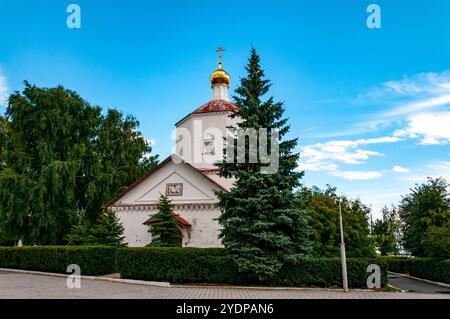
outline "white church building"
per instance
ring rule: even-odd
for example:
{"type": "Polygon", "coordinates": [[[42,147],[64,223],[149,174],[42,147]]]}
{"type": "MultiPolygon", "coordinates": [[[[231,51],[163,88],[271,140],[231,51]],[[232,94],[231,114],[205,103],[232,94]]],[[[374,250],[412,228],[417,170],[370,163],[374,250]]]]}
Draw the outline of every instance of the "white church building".
{"type": "Polygon", "coordinates": [[[145,246],[151,242],[151,235],[148,231],[148,224],[156,222],[150,217],[157,212],[155,207],[160,194],[166,195],[172,202],[174,211],[182,237],[182,247],[220,247],[221,243],[219,237],[220,227],[217,219],[221,213],[216,206],[218,199],[213,191],[229,191],[233,184],[232,180],[223,178],[218,175],[218,170],[213,163],[222,159],[223,136],[228,134],[227,127],[237,124],[238,118],[229,118],[230,113],[238,111],[237,107],[229,101],[228,90],[231,78],[222,67],[222,60],[220,56],[218,69],[211,74],[212,99],[176,123],[176,136],[175,155],[171,155],[120,194],[111,200],[106,207],[115,211],[125,229],[125,240],[128,246],[145,246]]]}

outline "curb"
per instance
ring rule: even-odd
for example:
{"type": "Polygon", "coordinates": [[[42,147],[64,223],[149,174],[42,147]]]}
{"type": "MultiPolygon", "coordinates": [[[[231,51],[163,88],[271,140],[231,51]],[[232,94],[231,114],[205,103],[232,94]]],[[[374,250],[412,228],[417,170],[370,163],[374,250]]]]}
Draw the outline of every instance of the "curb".
{"type": "MultiPolygon", "coordinates": [[[[262,287],[256,286],[233,286],[211,285],[203,285],[205,286],[197,285],[191,285],[171,284],[170,287],[175,288],[199,288],[216,289],[220,288],[221,289],[237,289],[260,290],[289,290],[312,291],[324,291],[343,292],[343,289],[339,288],[324,288],[316,287],[318,288],[308,287],[266,287],[260,286],[262,287]]],[[[367,292],[365,293],[378,292],[370,289],[360,289],[356,288],[354,289],[349,289],[349,292],[367,292]]]]}
{"type": "MultiPolygon", "coordinates": [[[[197,288],[218,289],[216,288],[225,289],[238,289],[261,290],[285,290],[318,291],[325,291],[342,292],[343,290],[339,288],[327,288],[295,287],[270,287],[248,286],[233,286],[211,285],[183,285],[177,284],[173,285],[168,282],[159,282],[138,280],[126,279],[121,279],[105,277],[87,276],[80,275],[80,278],[86,280],[95,280],[129,284],[138,285],[172,288],[197,288]]],[[[69,278],[70,274],[51,273],[47,272],[34,271],[4,268],[0,268],[0,271],[19,273],[37,275],[69,278]]],[[[355,292],[376,293],[377,291],[369,289],[359,289],[355,288],[348,291],[355,292]]]]}
{"type": "Polygon", "coordinates": [[[391,288],[399,290],[396,292],[405,293],[406,293],[406,290],[403,290],[397,287],[390,284],[386,285],[391,288]]]}
{"type": "Polygon", "coordinates": [[[412,276],[398,273],[390,271],[387,273],[389,273],[403,277],[412,279],[420,281],[427,283],[437,285],[446,288],[450,288],[450,284],[449,284],[438,282],[433,281],[425,279],[412,276]]]}
{"type": "MultiPolygon", "coordinates": [[[[247,286],[232,286],[210,285],[183,285],[177,284],[173,285],[167,282],[157,282],[138,280],[110,278],[106,277],[86,276],[80,276],[81,279],[90,280],[98,280],[105,281],[138,285],[153,286],[171,288],[203,288],[212,289],[216,288],[227,289],[239,289],[262,290],[292,290],[315,291],[342,291],[342,289],[326,288],[295,287],[269,287],[247,286]]],[[[0,268],[0,271],[19,273],[37,275],[69,278],[70,274],[51,273],[45,272],[24,270],[14,269],[0,268]]],[[[363,292],[370,293],[376,291],[368,289],[350,289],[350,292],[363,292]]]]}
{"type": "MultiPolygon", "coordinates": [[[[166,282],[159,282],[147,281],[127,279],[122,279],[103,277],[89,276],[85,276],[81,275],[80,278],[86,280],[96,280],[113,282],[120,283],[139,285],[153,286],[162,287],[171,287],[170,283],[166,282]]],[[[14,269],[0,268],[0,271],[28,274],[45,276],[62,277],[68,278],[71,274],[66,274],[52,273],[35,271],[23,270],[14,269]]]]}

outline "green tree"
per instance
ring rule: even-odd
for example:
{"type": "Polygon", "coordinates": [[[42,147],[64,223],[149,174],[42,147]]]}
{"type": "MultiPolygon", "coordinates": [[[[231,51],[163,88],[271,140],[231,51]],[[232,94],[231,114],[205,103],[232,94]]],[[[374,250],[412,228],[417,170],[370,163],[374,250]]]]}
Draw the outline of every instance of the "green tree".
{"type": "Polygon", "coordinates": [[[433,226],[428,229],[424,241],[425,253],[427,257],[443,259],[450,259],[450,220],[447,223],[439,227],[433,226]]]}
{"type": "Polygon", "coordinates": [[[23,93],[17,92],[10,96],[2,127],[7,133],[1,149],[0,187],[0,239],[4,241],[15,241],[22,239],[25,244],[64,244],[66,236],[79,219],[81,213],[94,223],[100,214],[102,204],[112,197],[143,174],[149,163],[143,160],[146,154],[150,153],[151,149],[137,129],[139,123],[131,116],[124,116],[116,110],[109,110],[103,115],[99,107],[90,105],[76,93],[60,86],[55,88],[40,88],[25,82],[23,93]]]}
{"type": "Polygon", "coordinates": [[[312,254],[316,257],[330,257],[339,256],[339,245],[340,241],[338,220],[339,222],[338,199],[336,193],[336,189],[329,186],[323,191],[316,187],[308,188],[303,186],[297,193],[299,208],[306,211],[309,217],[310,231],[310,238],[312,242],[312,254]]]}
{"type": "Polygon", "coordinates": [[[398,216],[398,212],[396,207],[384,207],[382,210],[382,218],[375,221],[372,228],[372,236],[376,247],[379,252],[382,256],[391,255],[398,255],[400,252],[400,240],[399,236],[400,226],[400,221],[398,216]]]}
{"type": "Polygon", "coordinates": [[[346,245],[346,250],[348,257],[367,257],[374,256],[375,252],[370,236],[369,223],[370,209],[359,200],[352,200],[343,195],[339,197],[336,193],[336,188],[329,185],[325,190],[315,187],[303,187],[297,191],[297,206],[308,213],[310,224],[310,236],[313,247],[312,255],[316,257],[335,257],[340,256],[340,247],[339,212],[339,199],[342,199],[342,212],[343,218],[344,238],[346,245]]]}
{"type": "Polygon", "coordinates": [[[427,257],[427,247],[431,243],[427,240],[428,232],[431,228],[438,228],[442,227],[448,223],[450,219],[450,197],[447,190],[448,186],[447,182],[442,178],[429,178],[427,182],[422,184],[416,184],[409,194],[403,197],[399,206],[399,212],[402,223],[403,243],[404,248],[414,256],[423,257],[427,257]]]}
{"type": "Polygon", "coordinates": [[[5,118],[0,116],[0,170],[3,168],[6,163],[4,161],[1,156],[1,155],[3,152],[8,136],[8,123],[5,118]]]}
{"type": "Polygon", "coordinates": [[[182,238],[181,233],[177,225],[177,221],[174,215],[173,208],[171,202],[167,196],[161,195],[156,206],[158,212],[151,217],[154,222],[149,225],[149,231],[152,235],[152,239],[151,246],[168,247],[181,247],[182,238]]]}
{"type": "MultiPolygon", "coordinates": [[[[240,271],[255,274],[261,279],[269,278],[278,272],[284,263],[293,262],[310,251],[306,213],[296,207],[293,189],[298,186],[303,173],[296,170],[299,155],[293,152],[298,140],[282,140],[289,130],[287,119],[283,119],[284,108],[282,103],[274,102],[273,96],[263,100],[271,85],[260,66],[260,59],[253,47],[246,67],[247,75],[241,79],[234,100],[240,111],[231,117],[239,116],[241,120],[238,125],[230,129],[239,134],[249,129],[267,129],[266,141],[270,141],[273,133],[272,128],[279,131],[279,154],[271,148],[271,166],[279,157],[279,166],[277,171],[269,173],[265,172],[268,164],[261,162],[262,154],[258,154],[260,160],[253,164],[250,160],[240,163],[236,158],[244,154],[238,154],[235,147],[235,161],[226,156],[223,161],[217,164],[220,169],[220,175],[227,178],[234,178],[236,182],[230,192],[216,192],[220,200],[219,206],[222,212],[218,222],[223,226],[220,236],[224,245],[237,263],[240,271]]],[[[246,138],[245,159],[255,154],[264,141],[258,139],[257,145],[250,145],[250,141],[246,138]]],[[[238,145],[236,137],[229,145],[238,145]]]]}
{"type": "Polygon", "coordinates": [[[97,245],[120,246],[125,246],[123,232],[124,234],[124,228],[115,213],[111,210],[105,210],[99,217],[95,223],[86,218],[82,218],[79,224],[73,226],[70,233],[66,237],[68,245],[97,245]]]}

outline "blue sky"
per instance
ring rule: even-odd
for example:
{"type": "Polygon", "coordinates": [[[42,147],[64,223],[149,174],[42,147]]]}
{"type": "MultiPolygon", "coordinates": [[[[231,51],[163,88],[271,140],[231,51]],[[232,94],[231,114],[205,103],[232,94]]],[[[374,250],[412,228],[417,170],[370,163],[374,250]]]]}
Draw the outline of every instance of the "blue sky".
{"type": "Polygon", "coordinates": [[[171,152],[172,143],[170,135],[177,121],[210,99],[209,75],[217,65],[216,47],[225,46],[224,67],[232,76],[231,90],[235,89],[238,77],[242,76],[251,45],[257,48],[267,75],[273,81],[272,94],[278,99],[284,101],[291,126],[290,136],[300,138],[301,168],[306,171],[304,182],[308,185],[336,185],[340,192],[360,197],[376,211],[385,204],[395,203],[417,182],[424,181],[427,176],[442,176],[450,178],[450,2],[443,0],[397,1],[233,1],[105,1],[50,1],[0,0],[0,111],[4,112],[7,93],[22,89],[24,79],[40,86],[62,85],[76,91],[91,103],[105,108],[113,107],[136,116],[146,137],[155,141],[154,150],[163,158],[171,152]],[[66,25],[66,8],[71,2],[81,6],[81,29],[69,29],[66,25]],[[368,29],[366,8],[371,2],[381,6],[382,29],[368,29]]]}

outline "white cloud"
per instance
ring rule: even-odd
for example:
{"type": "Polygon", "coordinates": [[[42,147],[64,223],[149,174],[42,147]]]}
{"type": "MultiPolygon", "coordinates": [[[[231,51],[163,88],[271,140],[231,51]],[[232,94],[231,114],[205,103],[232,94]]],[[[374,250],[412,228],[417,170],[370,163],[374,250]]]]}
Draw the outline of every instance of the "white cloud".
{"type": "Polygon", "coordinates": [[[316,171],[337,171],[338,167],[337,163],[350,164],[363,164],[372,156],[383,156],[384,154],[374,151],[362,149],[361,146],[374,144],[393,143],[401,140],[401,137],[389,136],[369,139],[347,140],[337,140],[324,143],[319,143],[305,146],[301,148],[301,155],[299,168],[303,170],[316,171]]]}
{"type": "Polygon", "coordinates": [[[395,121],[400,124],[400,128],[393,133],[394,137],[418,139],[420,144],[426,145],[439,144],[445,144],[450,142],[450,71],[446,71],[439,73],[422,73],[396,81],[392,81],[386,82],[371,90],[365,95],[362,96],[366,103],[375,101],[391,107],[391,109],[380,114],[373,120],[376,126],[389,120],[391,124],[395,121]]]}
{"type": "Polygon", "coordinates": [[[431,175],[428,177],[434,177],[434,178],[438,177],[442,177],[446,179],[446,180],[450,182],[450,161],[437,161],[427,165],[427,167],[430,171],[431,175]]]}
{"type": "Polygon", "coordinates": [[[406,77],[399,81],[393,81],[385,82],[384,86],[389,89],[401,95],[415,95],[425,93],[437,93],[448,92],[450,89],[450,71],[443,71],[445,72],[437,73],[432,72],[426,73],[420,73],[415,75],[411,77],[406,77]]]}
{"type": "Polygon", "coordinates": [[[402,180],[421,183],[426,181],[428,177],[435,178],[442,177],[450,183],[450,161],[436,161],[427,164],[424,166],[415,170],[418,174],[403,177],[402,180]]]}
{"type": "MultiPolygon", "coordinates": [[[[381,128],[385,129],[395,123],[399,128],[390,135],[379,138],[351,140],[332,140],[327,142],[308,145],[301,148],[301,153],[299,169],[310,171],[322,171],[330,175],[351,180],[361,180],[378,178],[382,176],[385,171],[342,170],[340,165],[364,164],[372,157],[384,156],[381,152],[369,149],[363,146],[378,144],[393,143],[410,139],[417,139],[421,145],[440,144],[450,143],[450,70],[439,73],[422,73],[409,77],[405,77],[401,80],[386,82],[371,90],[366,94],[359,97],[359,101],[369,105],[369,103],[389,108],[389,110],[377,113],[375,117],[368,121],[358,123],[340,132],[334,134],[334,136],[343,135],[361,134],[362,132],[377,131],[381,128]]],[[[403,174],[410,173],[409,169],[397,165],[391,168],[393,172],[403,174]]],[[[326,137],[334,137],[329,133],[326,137]]]]}
{"type": "Polygon", "coordinates": [[[325,132],[318,136],[322,138],[334,138],[340,136],[350,136],[370,132],[375,132],[382,128],[386,128],[390,126],[394,123],[400,123],[405,120],[410,116],[422,112],[434,112],[450,109],[450,70],[437,73],[431,72],[425,73],[421,73],[410,76],[406,76],[402,79],[393,81],[388,81],[380,84],[364,93],[359,95],[351,102],[366,106],[371,109],[376,111],[370,115],[370,118],[353,124],[349,127],[343,128],[336,132],[325,132]]]}
{"type": "Polygon", "coordinates": [[[330,175],[342,178],[348,180],[367,180],[376,179],[381,177],[384,175],[380,172],[372,171],[332,171],[334,172],[330,172],[330,175]]]}
{"type": "Polygon", "coordinates": [[[439,73],[420,73],[410,77],[406,77],[402,80],[385,82],[378,88],[371,91],[370,96],[376,96],[380,100],[384,100],[395,104],[394,108],[382,114],[383,117],[400,116],[440,107],[450,104],[450,71],[446,71],[439,73]]]}
{"type": "Polygon", "coordinates": [[[403,195],[407,193],[409,189],[408,187],[404,188],[392,187],[388,188],[385,187],[381,188],[370,188],[363,190],[360,189],[348,192],[348,195],[353,198],[360,198],[363,203],[368,203],[372,209],[374,221],[382,217],[381,209],[385,206],[389,206],[392,204],[396,205],[401,199],[403,195]]]}
{"type": "Polygon", "coordinates": [[[396,173],[399,173],[403,174],[408,173],[411,171],[407,168],[405,168],[401,166],[395,165],[397,166],[393,166],[392,171],[396,173]]]}
{"type": "Polygon", "coordinates": [[[336,164],[318,161],[317,162],[311,161],[310,162],[306,162],[300,163],[299,168],[299,169],[307,171],[334,171],[338,169],[338,165],[336,164]]]}
{"type": "Polygon", "coordinates": [[[425,99],[413,102],[394,108],[394,109],[383,114],[384,117],[396,116],[406,114],[412,113],[438,107],[443,106],[450,104],[450,94],[446,95],[432,97],[425,99]]]}
{"type": "Polygon", "coordinates": [[[157,142],[156,139],[148,138],[150,139],[146,139],[146,141],[149,145],[153,146],[156,145],[157,142]]]}
{"type": "Polygon", "coordinates": [[[403,137],[416,138],[420,139],[420,144],[428,145],[445,144],[450,142],[450,112],[446,112],[425,113],[421,113],[413,115],[409,118],[406,128],[394,132],[394,136],[399,137],[403,137]]]}
{"type": "Polygon", "coordinates": [[[394,81],[388,81],[370,90],[365,94],[359,96],[359,98],[365,100],[369,99],[373,101],[381,101],[392,100],[392,98],[417,97],[435,96],[440,95],[445,95],[450,93],[450,70],[438,73],[431,72],[425,73],[419,73],[412,76],[405,76],[403,79],[394,81]]]}
{"type": "Polygon", "coordinates": [[[3,73],[1,69],[0,70],[0,105],[6,105],[9,97],[8,91],[9,91],[7,84],[7,80],[6,77],[3,73]]]}

